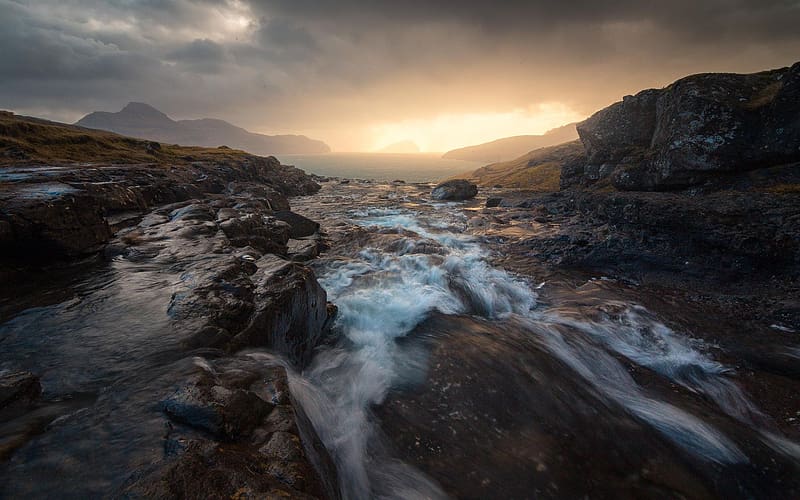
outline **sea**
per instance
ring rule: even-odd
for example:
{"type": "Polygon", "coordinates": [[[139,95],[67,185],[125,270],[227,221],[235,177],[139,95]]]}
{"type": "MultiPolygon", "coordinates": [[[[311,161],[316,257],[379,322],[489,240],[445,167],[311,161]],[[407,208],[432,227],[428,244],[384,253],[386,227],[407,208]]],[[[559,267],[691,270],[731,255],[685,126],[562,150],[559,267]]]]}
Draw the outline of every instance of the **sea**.
{"type": "Polygon", "coordinates": [[[382,181],[402,180],[408,182],[436,182],[462,173],[469,172],[481,167],[484,163],[468,161],[445,159],[441,158],[441,153],[406,154],[356,153],[331,153],[327,154],[303,155],[278,155],[282,164],[293,165],[310,173],[323,176],[359,179],[370,179],[382,181]]]}

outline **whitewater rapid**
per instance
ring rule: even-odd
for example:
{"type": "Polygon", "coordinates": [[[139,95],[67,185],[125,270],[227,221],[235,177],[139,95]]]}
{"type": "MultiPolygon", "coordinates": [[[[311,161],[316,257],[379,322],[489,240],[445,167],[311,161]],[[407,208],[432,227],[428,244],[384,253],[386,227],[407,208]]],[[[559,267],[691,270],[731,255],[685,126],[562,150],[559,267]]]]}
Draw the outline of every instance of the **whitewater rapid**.
{"type": "Polygon", "coordinates": [[[343,245],[346,251],[325,256],[316,267],[319,280],[338,309],[335,330],[340,336],[335,344],[318,352],[310,366],[301,374],[293,374],[291,380],[293,390],[337,464],[344,498],[443,498],[448,496],[431,477],[393,457],[385,445],[371,409],[382,403],[391,389],[424,382],[426,352],[398,348],[397,339],[408,335],[432,313],[475,316],[499,324],[497,335],[502,335],[503,328],[523,328],[536,343],[575,372],[604,399],[624,407],[626,411],[696,459],[723,465],[748,463],[748,455],[735,440],[701,416],[652,395],[629,374],[626,362],[647,368],[691,391],[708,397],[724,413],[747,425],[760,426],[764,443],[793,460],[798,460],[797,445],[780,436],[737,384],[728,377],[734,370],[713,359],[707,345],[682,333],[674,332],[641,305],[582,296],[552,304],[537,304],[537,287],[542,285],[490,265],[489,253],[479,238],[466,233],[466,218],[456,204],[431,204],[418,208],[357,208],[346,211],[347,222],[371,234],[364,245],[343,245]]]}

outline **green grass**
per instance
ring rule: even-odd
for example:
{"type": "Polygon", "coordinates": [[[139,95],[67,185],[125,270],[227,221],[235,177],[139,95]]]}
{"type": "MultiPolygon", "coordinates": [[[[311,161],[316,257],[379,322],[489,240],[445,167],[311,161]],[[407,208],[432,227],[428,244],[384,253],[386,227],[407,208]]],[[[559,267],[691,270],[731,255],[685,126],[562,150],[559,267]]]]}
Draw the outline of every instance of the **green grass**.
{"type": "Polygon", "coordinates": [[[0,111],[0,165],[47,162],[52,163],[128,164],[130,163],[185,164],[195,161],[219,161],[247,156],[246,152],[225,148],[207,148],[160,144],[150,141],[131,138],[108,132],[90,129],[17,115],[6,111],[0,111]]]}

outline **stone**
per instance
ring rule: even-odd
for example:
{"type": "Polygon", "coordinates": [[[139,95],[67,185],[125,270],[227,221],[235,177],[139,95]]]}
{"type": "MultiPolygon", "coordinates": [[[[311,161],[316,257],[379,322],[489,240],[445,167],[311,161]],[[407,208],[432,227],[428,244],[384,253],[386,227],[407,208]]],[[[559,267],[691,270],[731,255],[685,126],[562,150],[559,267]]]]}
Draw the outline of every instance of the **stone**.
{"type": "Polygon", "coordinates": [[[477,185],[465,180],[458,179],[454,180],[446,181],[437,185],[431,192],[431,197],[435,200],[453,200],[455,201],[473,198],[478,193],[477,185]]]}
{"type": "Polygon", "coordinates": [[[488,208],[499,207],[502,201],[502,198],[496,197],[490,197],[492,198],[488,198],[485,205],[488,208]]]}
{"type": "Polygon", "coordinates": [[[272,215],[277,219],[288,223],[290,227],[290,237],[295,239],[310,236],[316,233],[319,229],[319,223],[311,220],[303,216],[287,210],[281,210],[273,213],[272,215]]]}
{"type": "Polygon", "coordinates": [[[273,365],[256,354],[219,359],[195,358],[195,371],[185,385],[164,400],[162,409],[174,424],[169,424],[164,446],[167,451],[162,459],[135,471],[124,486],[120,496],[140,498],[339,498],[338,478],[331,459],[309,421],[288,395],[277,405],[264,401],[261,396],[264,384],[288,389],[288,377],[285,368],[273,365]]]}

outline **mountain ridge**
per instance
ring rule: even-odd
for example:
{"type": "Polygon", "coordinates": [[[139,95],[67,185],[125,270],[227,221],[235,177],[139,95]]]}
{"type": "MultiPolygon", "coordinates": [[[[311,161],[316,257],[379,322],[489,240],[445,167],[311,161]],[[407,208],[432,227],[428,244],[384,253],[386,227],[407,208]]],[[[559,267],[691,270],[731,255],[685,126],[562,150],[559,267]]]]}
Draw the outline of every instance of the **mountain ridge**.
{"type": "Polygon", "coordinates": [[[164,113],[149,104],[134,101],[129,103],[118,112],[108,112],[98,111],[88,114],[76,122],[75,125],[118,133],[123,135],[166,143],[210,147],[217,147],[223,145],[261,155],[288,154],[309,154],[330,152],[328,145],[321,141],[312,139],[302,135],[268,135],[251,132],[221,119],[207,118],[184,120],[174,120],[164,113]]]}
{"type": "Polygon", "coordinates": [[[446,152],[441,158],[492,163],[513,160],[529,152],[539,148],[551,146],[571,141],[578,138],[578,134],[575,128],[576,123],[570,123],[565,125],[552,129],[540,135],[522,135],[503,138],[481,144],[463,147],[446,152]]]}

